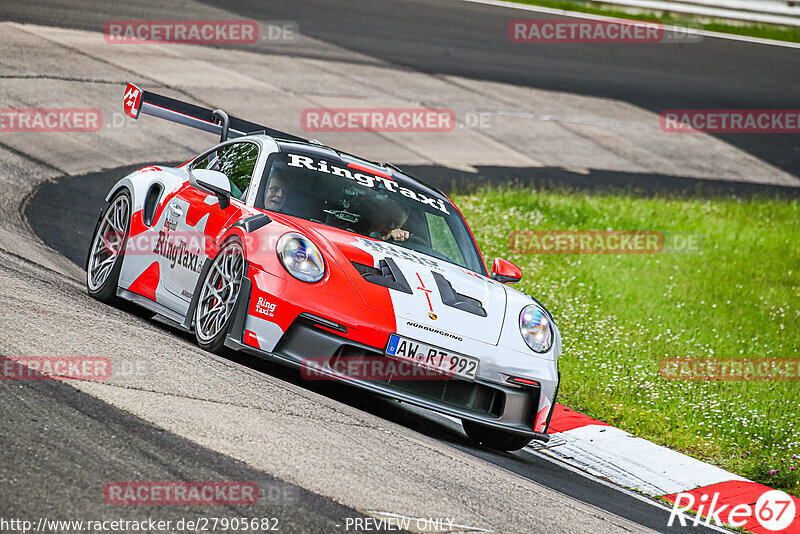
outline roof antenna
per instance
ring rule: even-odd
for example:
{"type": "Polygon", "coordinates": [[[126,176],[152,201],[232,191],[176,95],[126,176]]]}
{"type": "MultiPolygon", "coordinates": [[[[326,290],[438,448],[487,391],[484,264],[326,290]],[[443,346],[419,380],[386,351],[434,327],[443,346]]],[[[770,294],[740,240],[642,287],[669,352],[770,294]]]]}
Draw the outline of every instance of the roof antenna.
{"type": "Polygon", "coordinates": [[[219,124],[222,126],[220,141],[221,142],[228,140],[229,124],[229,118],[228,114],[224,111],[220,109],[215,109],[212,113],[212,119],[217,119],[219,124]]]}

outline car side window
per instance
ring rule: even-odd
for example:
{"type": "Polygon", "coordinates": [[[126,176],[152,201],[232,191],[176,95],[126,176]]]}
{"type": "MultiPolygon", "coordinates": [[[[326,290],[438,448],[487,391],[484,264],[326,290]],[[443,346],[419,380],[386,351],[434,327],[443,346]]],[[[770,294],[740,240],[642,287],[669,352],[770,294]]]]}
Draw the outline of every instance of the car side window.
{"type": "Polygon", "coordinates": [[[258,148],[256,144],[248,142],[241,142],[228,145],[222,147],[216,151],[218,162],[215,169],[225,174],[229,179],[231,186],[231,193],[234,198],[241,199],[249,186],[258,157],[258,148]]]}
{"type": "Polygon", "coordinates": [[[249,186],[258,155],[258,146],[252,143],[242,142],[224,146],[205,155],[192,164],[192,169],[204,169],[222,172],[228,177],[231,187],[231,193],[234,198],[242,199],[246,190],[249,186]]]}
{"type": "Polygon", "coordinates": [[[218,162],[217,151],[212,151],[194,162],[191,167],[194,169],[218,170],[218,162]]]}

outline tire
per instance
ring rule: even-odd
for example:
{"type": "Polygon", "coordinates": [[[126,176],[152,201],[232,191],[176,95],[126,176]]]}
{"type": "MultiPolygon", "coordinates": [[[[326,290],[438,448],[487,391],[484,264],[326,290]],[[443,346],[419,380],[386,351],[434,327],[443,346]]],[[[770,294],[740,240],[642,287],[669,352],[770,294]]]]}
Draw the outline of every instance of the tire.
{"type": "Polygon", "coordinates": [[[131,198],[128,190],[123,190],[115,195],[101,214],[92,239],[87,260],[86,276],[87,292],[92,297],[107,304],[118,305],[118,300],[116,293],[126,245],[130,229],[131,213],[131,198]]]}
{"type": "Polygon", "coordinates": [[[468,437],[472,440],[487,447],[503,451],[515,451],[521,449],[531,441],[531,437],[522,436],[491,428],[466,420],[462,420],[462,425],[468,437]]]}
{"type": "Polygon", "coordinates": [[[216,354],[222,353],[224,349],[224,342],[236,309],[236,304],[241,288],[241,282],[245,272],[245,262],[242,244],[238,237],[233,237],[224,243],[214,260],[200,287],[200,293],[194,314],[195,332],[195,337],[198,344],[203,349],[216,354]]]}

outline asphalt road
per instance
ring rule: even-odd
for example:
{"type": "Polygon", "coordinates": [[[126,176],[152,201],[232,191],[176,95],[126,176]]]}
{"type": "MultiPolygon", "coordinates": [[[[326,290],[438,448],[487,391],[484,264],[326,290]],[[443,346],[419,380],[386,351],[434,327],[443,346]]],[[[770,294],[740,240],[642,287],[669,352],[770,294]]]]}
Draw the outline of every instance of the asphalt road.
{"type": "MultiPolygon", "coordinates": [[[[624,100],[654,111],[671,108],[800,108],[800,51],[715,39],[687,45],[551,45],[531,47],[507,42],[507,23],[521,14],[453,0],[434,2],[383,0],[359,3],[332,0],[308,2],[273,0],[267,5],[251,0],[228,1],[224,8],[249,18],[297,21],[302,33],[359,55],[424,72],[455,75],[624,100]]],[[[161,430],[61,384],[42,383],[0,387],[0,399],[4,405],[14,402],[25,408],[0,431],[5,457],[15,461],[2,463],[0,479],[15,482],[29,477],[31,493],[20,492],[7,502],[9,512],[36,512],[27,499],[32,496],[60,510],[90,510],[97,501],[97,482],[110,479],[100,462],[56,462],[69,451],[91,458],[114,451],[126,459],[131,478],[182,478],[186,479],[252,477],[272,488],[277,480],[161,430]],[[63,478],[81,481],[78,495],[63,496],[63,478]],[[56,430],[68,420],[71,430],[56,430]]],[[[405,409],[392,402],[367,399],[344,387],[330,387],[318,393],[425,434],[520,475],[655,530],[665,531],[667,512],[637,498],[581,476],[530,453],[501,454],[473,447],[454,424],[418,410],[405,409]]],[[[48,244],[81,266],[94,220],[108,187],[126,170],[116,169],[44,185],[30,201],[26,214],[36,233],[48,244]]],[[[26,3],[0,3],[0,19],[97,31],[110,18],[190,18],[178,5],[150,6],[134,3],[73,1],[66,5],[37,0],[26,3]]],[[[298,531],[318,531],[355,512],[293,486],[279,486],[298,496],[298,501],[264,503],[259,512],[297,520],[298,531]]],[[[800,135],[727,135],[722,139],[782,169],[800,176],[800,135]]],[[[293,372],[250,358],[231,354],[236,363],[307,388],[293,372]]],[[[436,177],[436,169],[421,169],[423,177],[436,177]]],[[[166,328],[151,322],[147,327],[164,332],[166,328]]],[[[115,479],[127,472],[115,466],[115,479]]],[[[549,18],[530,13],[526,18],[549,18]]]]}
{"type": "MultiPolygon", "coordinates": [[[[4,380],[0,382],[0,405],[14,409],[4,409],[3,423],[0,427],[3,460],[0,464],[0,485],[14,484],[15,491],[4,491],[2,497],[2,515],[4,519],[19,518],[37,525],[41,517],[51,521],[79,520],[88,521],[141,520],[172,521],[172,532],[179,521],[197,521],[201,518],[224,517],[231,521],[258,518],[276,518],[278,531],[302,533],[335,531],[349,519],[364,518],[363,514],[280,480],[165,431],[58,381],[4,380]],[[219,505],[199,506],[105,506],[104,485],[112,481],[173,481],[249,482],[259,486],[259,502],[246,506],[219,505]]],[[[67,532],[72,528],[48,528],[42,532],[67,532]]],[[[1,527],[0,532],[14,532],[1,527]]]]}
{"type": "MultiPolygon", "coordinates": [[[[525,450],[514,453],[501,453],[473,445],[466,437],[458,424],[435,414],[392,401],[364,395],[361,391],[348,387],[302,380],[298,372],[242,354],[231,353],[227,356],[237,363],[286,381],[432,437],[470,454],[567,495],[660,532],[684,532],[682,528],[666,528],[669,512],[652,501],[634,496],[567,469],[549,460],[525,450]]],[[[82,176],[68,177],[53,183],[47,183],[37,190],[27,204],[25,215],[36,234],[48,245],[79,265],[83,265],[97,215],[104,204],[104,196],[118,178],[141,165],[109,170],[82,176]]],[[[170,331],[169,328],[153,322],[151,327],[170,331]]],[[[712,532],[696,526],[692,532],[712,532]]],[[[175,336],[188,337],[181,332],[172,331],[175,336]]]]}
{"type": "MultiPolygon", "coordinates": [[[[508,38],[508,23],[515,18],[547,19],[551,16],[451,0],[433,2],[426,0],[374,0],[362,3],[354,11],[353,3],[339,0],[315,0],[311,2],[276,0],[269,3],[269,16],[297,21],[302,33],[351,50],[418,71],[461,76],[622,100],[659,113],[666,109],[727,109],[800,108],[800,50],[774,47],[710,38],[691,44],[566,44],[530,45],[511,43],[508,38]]],[[[764,135],[730,134],[718,137],[772,164],[800,176],[800,134],[789,135],[773,134],[765,142],[764,135]]],[[[255,0],[230,0],[225,8],[251,18],[265,18],[264,4],[255,0]]]]}
{"type": "MultiPolygon", "coordinates": [[[[453,75],[622,100],[658,113],[666,109],[800,109],[800,50],[708,37],[695,44],[515,44],[508,41],[508,23],[515,18],[547,19],[553,16],[470,3],[459,0],[371,0],[365,3],[342,0],[271,0],[267,3],[256,0],[231,0],[224,3],[224,9],[255,20],[289,20],[298,22],[300,33],[368,57],[422,72],[453,75]]],[[[147,5],[131,2],[74,0],[68,4],[54,6],[46,0],[0,3],[0,19],[99,31],[107,20],[133,18],[190,18],[189,13],[180,10],[180,5],[147,5]]],[[[717,137],[779,168],[800,177],[800,134],[722,134],[717,137]]],[[[280,51],[280,46],[259,44],[257,48],[280,51]]],[[[304,53],[320,54],[316,48],[304,53]]]]}

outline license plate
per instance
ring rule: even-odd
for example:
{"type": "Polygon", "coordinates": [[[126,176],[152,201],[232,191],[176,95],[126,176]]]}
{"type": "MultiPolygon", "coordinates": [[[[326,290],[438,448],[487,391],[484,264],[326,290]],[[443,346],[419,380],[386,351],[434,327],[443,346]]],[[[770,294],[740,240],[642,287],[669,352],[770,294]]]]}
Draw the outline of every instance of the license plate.
{"type": "Polygon", "coordinates": [[[440,372],[446,375],[453,376],[470,380],[475,380],[479,359],[456,353],[400,336],[396,334],[391,334],[385,354],[391,357],[415,363],[418,366],[440,372]]]}

